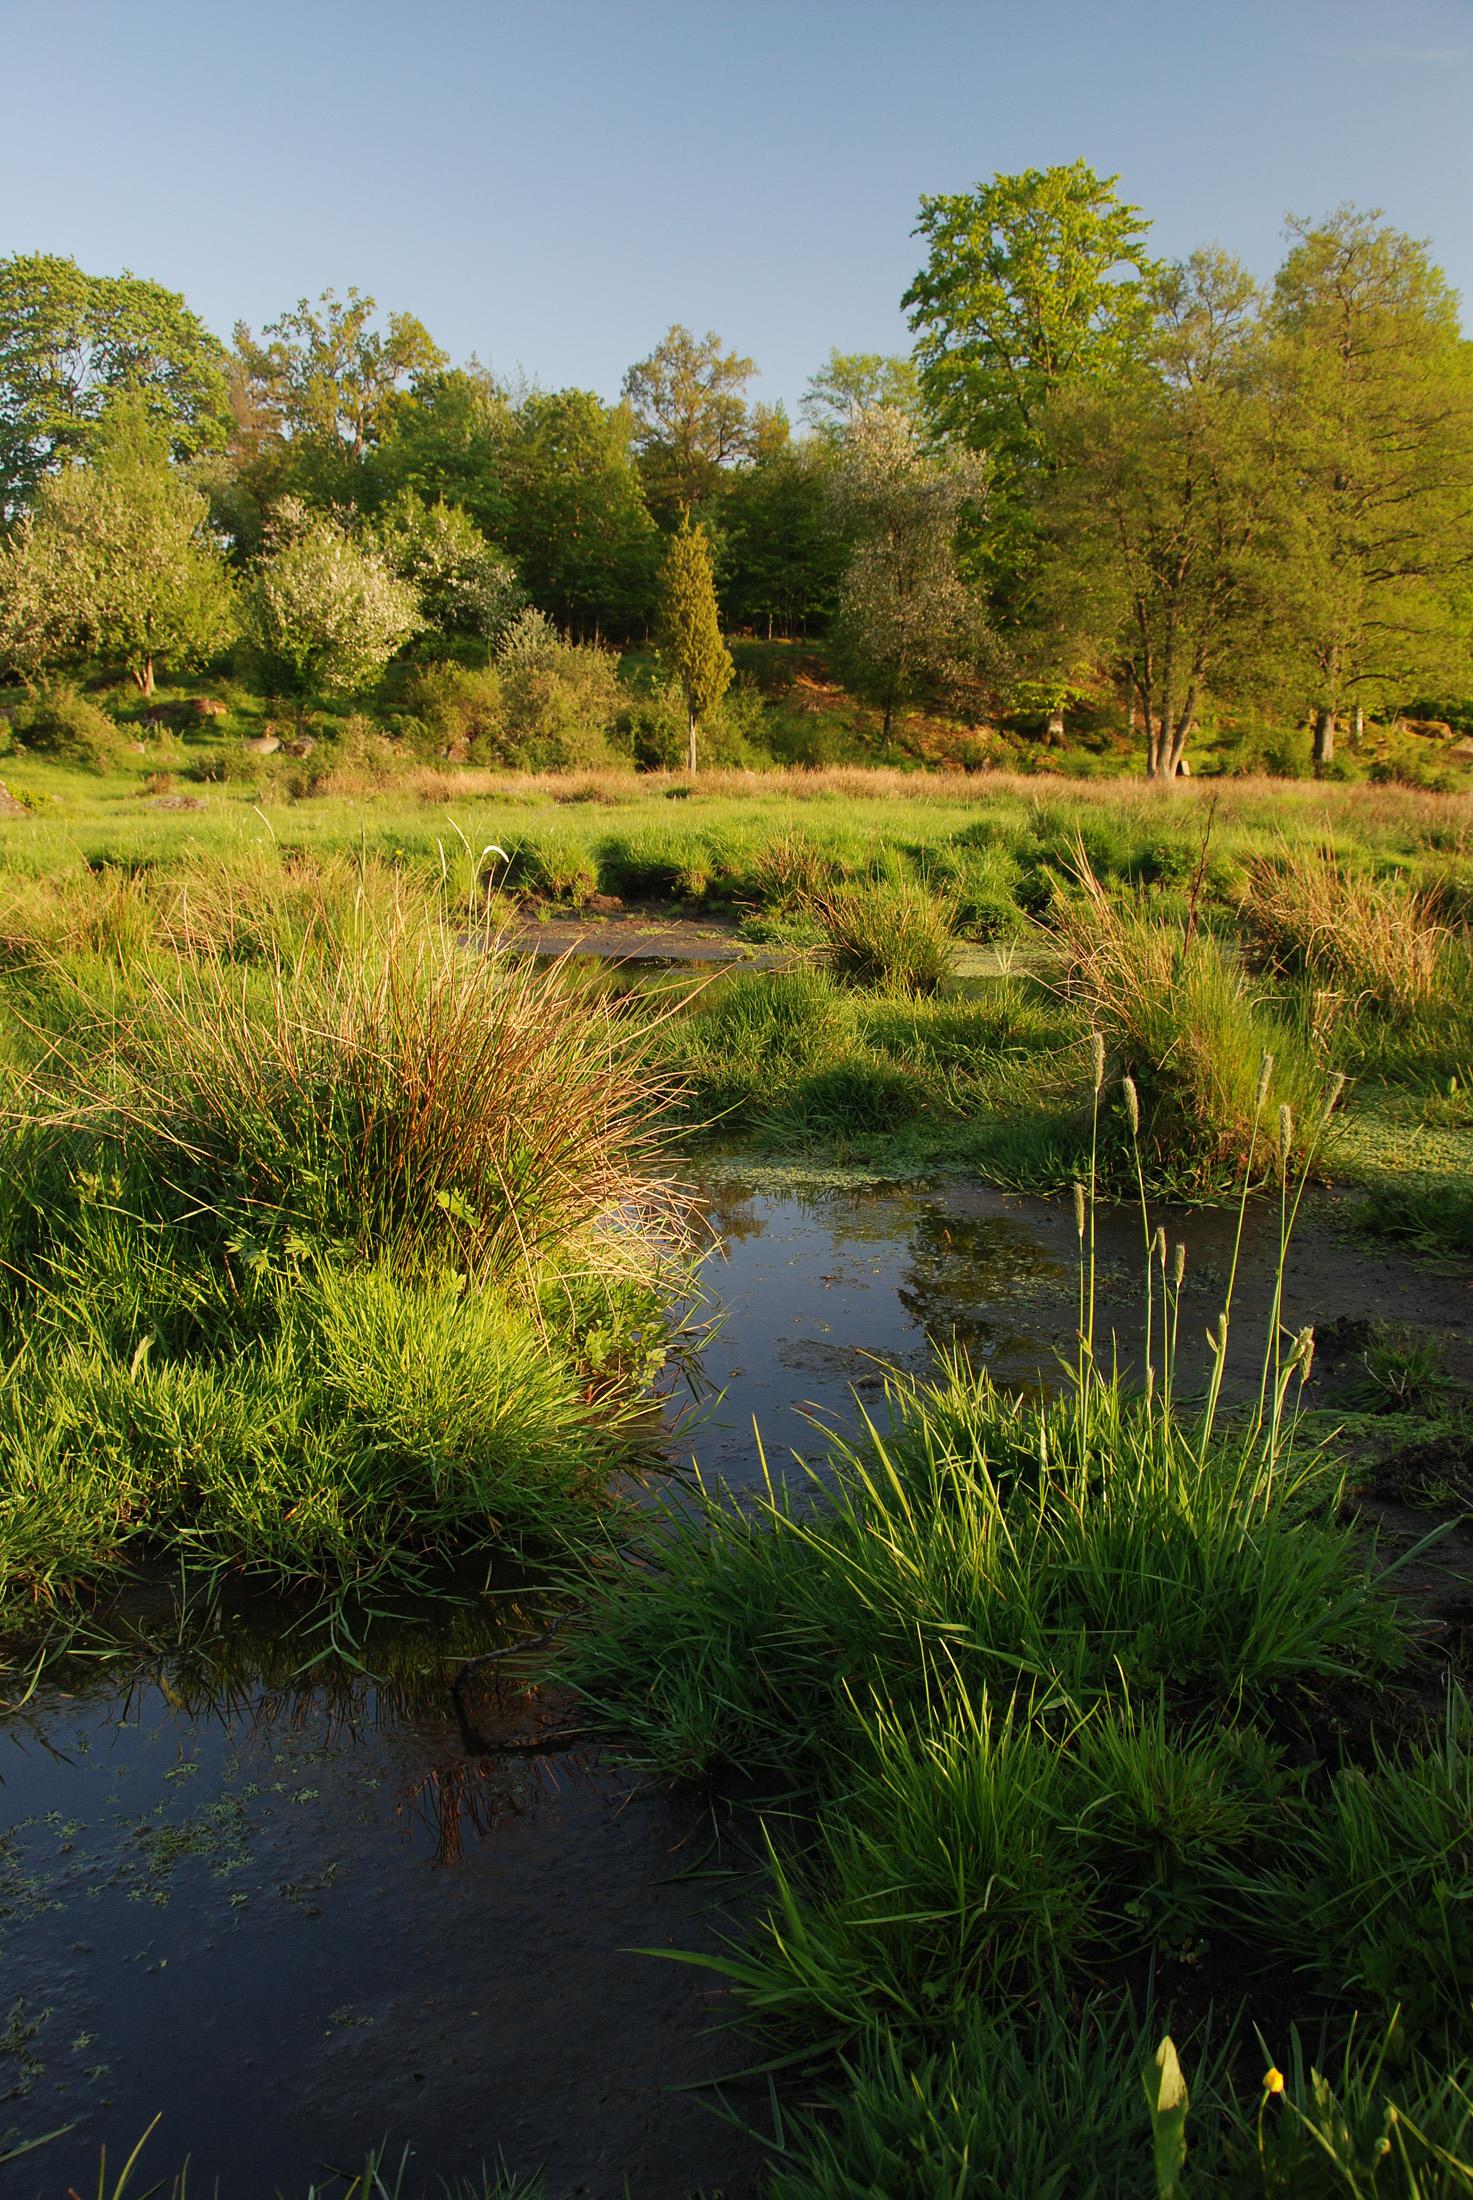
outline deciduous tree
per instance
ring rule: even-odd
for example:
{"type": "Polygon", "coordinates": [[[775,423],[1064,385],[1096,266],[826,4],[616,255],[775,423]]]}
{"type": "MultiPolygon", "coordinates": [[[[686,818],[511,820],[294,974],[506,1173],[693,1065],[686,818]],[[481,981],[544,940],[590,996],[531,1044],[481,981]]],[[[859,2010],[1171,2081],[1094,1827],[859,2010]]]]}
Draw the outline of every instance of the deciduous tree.
{"type": "Polygon", "coordinates": [[[959,576],[954,549],[962,509],[981,500],[985,489],[985,463],[973,453],[927,453],[914,420],[898,409],[880,406],[857,416],[836,477],[836,509],[857,543],[840,589],[834,636],[838,660],[853,686],[882,709],[884,737],[889,740],[897,713],[926,688],[947,684],[978,660],[985,629],[980,604],[959,576]]]}
{"type": "Polygon", "coordinates": [[[180,461],[224,446],[229,421],[223,348],[176,293],[131,274],[109,277],[87,275],[70,258],[34,253],[0,261],[0,508],[8,512],[30,501],[46,472],[87,451],[110,400],[125,392],[137,397],[180,461]]]}
{"type": "Polygon", "coordinates": [[[724,469],[751,450],[751,424],[744,392],[755,370],[753,361],[725,349],[714,331],[699,340],[677,323],[649,357],[629,368],[622,389],[637,421],[637,443],[651,507],[662,519],[696,511],[719,490],[724,469]]]}
{"type": "Polygon", "coordinates": [[[251,576],[245,598],[247,628],[273,689],[294,699],[299,731],[305,702],[320,695],[354,695],[370,685],[419,626],[421,615],[413,589],[393,573],[383,558],[355,543],[339,525],[288,499],[276,513],[267,549],[251,576]]]}
{"type": "Polygon", "coordinates": [[[128,671],[144,695],[152,695],[160,661],[182,668],[201,662],[223,646],[233,630],[233,596],[218,546],[210,532],[207,501],[180,476],[140,394],[115,400],[97,433],[90,462],[72,464],[43,480],[33,516],[5,558],[0,587],[8,608],[1,617],[16,662],[30,658],[29,670],[68,655],[87,653],[128,671]]]}
{"type": "Polygon", "coordinates": [[[1270,312],[1285,458],[1295,484],[1278,619],[1299,652],[1298,700],[1313,716],[1316,766],[1332,762],[1337,721],[1346,710],[1440,690],[1460,693],[1473,679],[1466,599],[1473,576],[1473,348],[1461,337],[1456,298],[1421,244],[1384,224],[1378,215],[1344,207],[1321,224],[1293,223],[1293,245],[1277,277],[1270,312]]]}

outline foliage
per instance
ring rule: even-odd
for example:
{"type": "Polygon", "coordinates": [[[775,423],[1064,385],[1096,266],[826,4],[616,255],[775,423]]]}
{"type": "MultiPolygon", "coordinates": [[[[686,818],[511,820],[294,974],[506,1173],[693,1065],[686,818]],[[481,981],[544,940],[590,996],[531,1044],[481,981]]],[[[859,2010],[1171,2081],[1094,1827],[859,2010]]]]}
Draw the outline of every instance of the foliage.
{"type": "Polygon", "coordinates": [[[654,610],[660,547],[634,458],[635,421],[627,403],[608,408],[590,391],[530,392],[517,408],[504,462],[509,498],[504,536],[527,588],[540,609],[576,632],[625,635],[643,630],[654,610]]]}
{"type": "Polygon", "coordinates": [[[175,470],[137,398],[118,399],[92,438],[92,461],[66,467],[41,483],[33,516],[17,542],[6,548],[0,575],[0,627],[8,631],[13,656],[32,670],[49,659],[89,652],[110,666],[126,668],[143,695],[152,695],[159,662],[183,669],[209,658],[232,636],[234,621],[233,595],[216,545],[209,533],[207,501],[175,470]]]}
{"type": "Polygon", "coordinates": [[[1349,707],[1397,703],[1412,690],[1466,686],[1473,647],[1464,602],[1473,555],[1468,529],[1473,463],[1473,384],[1454,294],[1421,245],[1369,213],[1343,207],[1323,222],[1291,224],[1292,247],[1276,278],[1269,316],[1283,436],[1296,491],[1278,606],[1297,653],[1297,699],[1316,713],[1318,763],[1332,761],[1335,719],[1349,707]]]}
{"type": "Polygon", "coordinates": [[[88,276],[69,257],[22,253],[0,263],[0,513],[28,504],[44,475],[68,459],[85,456],[112,401],[125,392],[137,400],[178,461],[223,447],[228,420],[223,350],[177,293],[131,274],[88,276]]]}
{"type": "Polygon", "coordinates": [[[835,635],[836,651],[853,685],[883,709],[883,737],[888,738],[897,712],[927,686],[943,685],[977,658],[981,642],[976,610],[955,569],[954,538],[963,507],[980,496],[985,478],[980,464],[961,454],[936,459],[925,453],[915,423],[898,409],[881,407],[860,415],[849,432],[836,480],[836,496],[857,544],[840,589],[835,635]]]}
{"type": "Polygon", "coordinates": [[[26,750],[84,765],[101,773],[117,760],[120,732],[114,719],[66,682],[53,682],[32,695],[11,714],[12,733],[26,750]]]}
{"type": "Polygon", "coordinates": [[[724,467],[752,449],[752,428],[744,395],[745,385],[755,371],[753,362],[725,349],[714,330],[699,340],[677,323],[648,358],[629,367],[622,390],[638,424],[637,442],[652,509],[668,518],[693,514],[717,493],[724,467]]]}
{"type": "Polygon", "coordinates": [[[353,695],[370,684],[421,623],[416,595],[375,553],[360,548],[341,528],[293,503],[279,509],[268,549],[251,576],[244,599],[247,630],[274,689],[303,700],[327,694],[353,695]]]}
{"type": "Polygon", "coordinates": [[[968,193],[922,196],[918,229],[930,247],[928,261],[901,300],[915,332],[922,387],[931,414],[946,431],[973,447],[1022,461],[1042,447],[1047,406],[1057,390],[1074,380],[1106,382],[1130,356],[1149,317],[1146,293],[1154,272],[1140,210],[1118,199],[1114,178],[1101,179],[1081,160],[1068,165],[998,177],[968,193]]]}
{"type": "Polygon", "coordinates": [[[734,665],[721,635],[709,547],[703,527],[692,524],[687,513],[669,543],[661,576],[660,638],[662,657],[684,697],[688,722],[688,768],[694,773],[697,762],[697,732],[700,723],[721,699],[733,679],[734,665]]]}
{"type": "Polygon", "coordinates": [[[429,505],[412,490],[405,490],[380,514],[376,528],[377,543],[390,569],[414,591],[426,628],[443,640],[473,642],[490,653],[525,603],[525,594],[511,565],[490,546],[464,511],[442,501],[429,505]]]}

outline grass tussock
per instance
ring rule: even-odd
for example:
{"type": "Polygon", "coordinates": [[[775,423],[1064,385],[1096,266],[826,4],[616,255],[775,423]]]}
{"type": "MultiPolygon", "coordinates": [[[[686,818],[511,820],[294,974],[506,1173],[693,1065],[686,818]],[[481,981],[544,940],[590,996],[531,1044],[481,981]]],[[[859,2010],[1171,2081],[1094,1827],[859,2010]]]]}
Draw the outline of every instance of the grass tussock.
{"type": "Polygon", "coordinates": [[[27,1022],[12,1029],[8,1123],[0,1140],[0,1332],[0,1623],[17,1623],[25,1607],[93,1593],[133,1566],[168,1556],[213,1572],[238,1567],[278,1582],[413,1579],[459,1552],[599,1536],[615,1468],[634,1457],[636,1404],[663,1357],[691,1260],[683,1204],[663,1166],[671,1087],[650,1065],[651,1014],[573,976],[465,939],[419,899],[360,886],[308,909],[226,898],[131,961],[40,948],[23,975],[27,1022]]]}
{"type": "Polygon", "coordinates": [[[1449,937],[1448,927],[1437,920],[1431,896],[1409,890],[1399,880],[1348,870],[1332,848],[1289,850],[1255,865],[1244,904],[1244,914],[1275,962],[1282,968],[1302,971],[1339,991],[1350,1014],[1371,1011],[1402,1019],[1428,1007],[1442,991],[1444,953],[1449,937]]]}
{"type": "Polygon", "coordinates": [[[940,992],[950,973],[954,932],[954,914],[945,900],[916,882],[904,879],[878,879],[812,897],[811,907],[823,934],[827,956],[836,973],[851,981],[915,995],[932,995],[940,992]]]}
{"type": "MultiPolygon", "coordinates": [[[[1290,1155],[1298,1156],[1319,1137],[1326,1097],[1326,1072],[1297,1028],[1258,995],[1235,957],[1201,929],[1177,932],[1111,902],[1086,864],[1078,872],[1080,895],[1057,912],[1058,935],[1067,960],[1069,989],[1111,1060],[1129,1077],[1140,1122],[1130,1126],[1153,1182],[1194,1191],[1234,1181],[1264,1155],[1264,1109],[1290,1155]]],[[[1124,1148],[1118,1126],[1112,1144],[1124,1148]]]]}
{"type": "MultiPolygon", "coordinates": [[[[743,1945],[708,1959],[769,2053],[810,2067],[818,2098],[789,2128],[771,2188],[785,2195],[1075,2193],[1369,2194],[1409,2200],[1470,2190],[1467,1901],[1473,1878],[1470,1710],[1454,1687],[1441,1718],[1411,1719],[1386,1683],[1416,1666],[1416,1637],[1371,1544],[1343,1518],[1339,1472],[1301,1438],[1298,1401],[1313,1360],[1312,1334],[1268,1325],[1254,1402],[1226,1419],[1219,1411],[1234,1288],[1230,1272],[1206,1399],[1181,1399],[1174,1370],[1182,1275],[1142,1209],[1148,1271],[1146,1383],[1138,1393],[1095,1362],[1093,1235],[1081,1201],[1079,1362],[1059,1395],[1011,1396],[955,1359],[932,1381],[892,1378],[883,1414],[830,1445],[804,1491],[773,1488],[756,1504],[710,1488],[655,1523],[642,1564],[601,1577],[566,1666],[597,1712],[666,1778],[710,1780],[736,1769],[772,1793],[765,1906],[743,1945]],[[1326,1704],[1363,1706],[1328,1747],[1326,1704]]],[[[1281,1156],[1287,1230],[1299,1187],[1281,1156]]]]}

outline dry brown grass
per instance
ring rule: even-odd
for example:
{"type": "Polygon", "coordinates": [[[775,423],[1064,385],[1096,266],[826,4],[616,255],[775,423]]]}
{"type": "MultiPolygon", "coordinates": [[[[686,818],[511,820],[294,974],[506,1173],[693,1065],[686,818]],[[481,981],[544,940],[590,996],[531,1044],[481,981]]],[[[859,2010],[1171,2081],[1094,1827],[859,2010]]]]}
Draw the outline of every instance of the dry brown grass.
{"type": "Polygon", "coordinates": [[[1328,847],[1305,851],[1288,847],[1254,865],[1244,906],[1245,916],[1278,967],[1303,971],[1339,993],[1347,1009],[1371,1006],[1390,1016],[1406,1017],[1429,1005],[1441,990],[1448,928],[1436,920],[1431,896],[1410,891],[1398,880],[1349,871],[1328,847]]]}

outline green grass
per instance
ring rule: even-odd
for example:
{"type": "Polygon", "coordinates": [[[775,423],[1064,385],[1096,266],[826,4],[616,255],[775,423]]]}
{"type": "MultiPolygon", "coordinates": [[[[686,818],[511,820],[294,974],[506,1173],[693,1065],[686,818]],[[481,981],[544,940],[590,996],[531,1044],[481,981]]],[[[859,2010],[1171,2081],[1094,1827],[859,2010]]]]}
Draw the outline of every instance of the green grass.
{"type": "Polygon", "coordinates": [[[438,911],[369,867],[316,899],[288,874],[173,883],[165,896],[127,896],[128,924],[101,933],[87,920],[118,906],[114,887],[37,898],[29,934],[10,913],[8,1124],[0,1133],[0,1331],[0,1625],[25,1632],[30,1614],[95,1596],[159,1559],[286,1584],[425,1580],[459,1552],[535,1548],[605,1534],[615,1474],[637,1458],[637,1408],[665,1350],[690,1265],[681,1201],[661,1173],[668,1109],[640,1003],[614,1002],[597,985],[505,955],[492,938],[471,952],[438,911]]]}
{"type": "MultiPolygon", "coordinates": [[[[757,1503],[714,1488],[654,1519],[639,1564],[601,1570],[562,1665],[597,1717],[665,1779],[718,1783],[735,1774],[770,1798],[764,1897],[740,1944],[702,1962],[722,1979],[760,2051],[804,2069],[817,2101],[790,2126],[771,2178],[773,2193],[1325,2193],[1442,2194],[1472,2190],[1468,2040],[1473,1833],[1469,1707],[1454,1688],[1440,1718],[1409,1709],[1429,1666],[1372,1543],[1344,1516],[1341,1473],[1300,1427],[1296,1399],[1310,1363],[1310,1335],[1267,1334],[1256,1407],[1218,1413],[1234,1283],[1227,1282],[1216,1373],[1204,1402],[1174,1396],[1178,1281],[1163,1255],[1151,1270],[1147,1387],[1138,1395],[1096,1365],[1088,1199],[1080,1215],[1080,1352],[1072,1383],[1052,1397],[1011,1396],[955,1359],[934,1380],[891,1379],[884,1414],[828,1445],[806,1488],[771,1488],[757,1503]]],[[[1297,1205],[1292,1139],[1277,1149],[1288,1220],[1297,1205]]]]}

